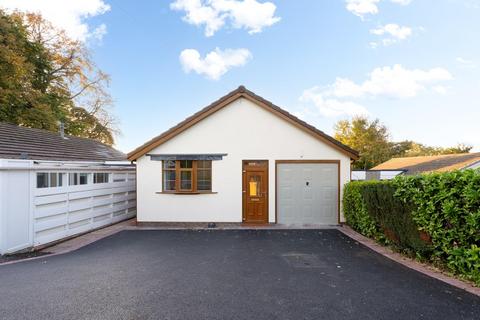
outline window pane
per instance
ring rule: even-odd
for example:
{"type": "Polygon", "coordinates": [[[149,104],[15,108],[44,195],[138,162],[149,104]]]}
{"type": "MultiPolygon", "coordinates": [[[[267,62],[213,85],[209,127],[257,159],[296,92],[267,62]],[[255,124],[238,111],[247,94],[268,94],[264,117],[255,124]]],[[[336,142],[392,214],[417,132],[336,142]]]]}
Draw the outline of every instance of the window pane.
{"type": "Polygon", "coordinates": [[[175,169],[175,161],[173,160],[167,160],[163,161],[163,168],[166,169],[175,169]]]}
{"type": "Polygon", "coordinates": [[[164,173],[163,180],[164,178],[163,185],[163,190],[166,191],[175,191],[175,181],[176,175],[174,170],[165,170],[164,173]]]}
{"type": "Polygon", "coordinates": [[[260,196],[260,186],[261,180],[260,176],[251,176],[249,182],[249,196],[253,196],[257,197],[260,196]]]}
{"type": "Polygon", "coordinates": [[[78,173],[69,173],[69,185],[77,185],[78,183],[78,173]]]}
{"type": "Polygon", "coordinates": [[[191,190],[192,188],[192,182],[191,178],[192,176],[192,172],[190,171],[181,171],[180,176],[180,189],[183,190],[191,190]]]}
{"type": "MultiPolygon", "coordinates": [[[[210,169],[203,169],[199,168],[197,172],[197,190],[202,191],[211,191],[212,189],[212,170],[210,169]]],[[[198,165],[207,166],[211,166],[211,161],[200,161],[199,160],[198,165]],[[204,162],[205,163],[200,163],[200,162],[204,162]]]]}
{"type": "Polygon", "coordinates": [[[61,187],[63,185],[63,181],[64,173],[58,173],[58,185],[56,186],[61,187]]]}
{"type": "Polygon", "coordinates": [[[211,189],[211,181],[209,180],[197,180],[197,190],[202,191],[210,191],[211,189]]]}
{"type": "Polygon", "coordinates": [[[210,179],[210,170],[198,170],[197,173],[197,179],[200,180],[205,180],[210,179]]]}
{"type": "Polygon", "coordinates": [[[211,161],[209,160],[201,160],[197,161],[197,168],[200,169],[210,169],[211,167],[211,161]]]}
{"type": "Polygon", "coordinates": [[[180,167],[183,168],[192,168],[193,166],[193,161],[191,160],[180,160],[180,167]]]}
{"type": "Polygon", "coordinates": [[[37,173],[37,188],[44,188],[48,187],[48,173],[37,173]]]}
{"type": "Polygon", "coordinates": [[[167,180],[169,181],[164,181],[164,190],[167,191],[175,191],[175,183],[174,179],[173,181],[171,180],[167,180]]]}
{"type": "Polygon", "coordinates": [[[80,185],[84,185],[88,183],[88,173],[80,173],[79,176],[79,183],[80,185]]]}
{"type": "Polygon", "coordinates": [[[164,176],[165,180],[175,180],[176,175],[175,172],[176,171],[171,170],[167,170],[164,172],[164,176]]]}
{"type": "Polygon", "coordinates": [[[100,183],[108,183],[109,181],[109,173],[94,173],[94,182],[95,184],[100,183]]]}
{"type": "Polygon", "coordinates": [[[56,173],[50,173],[50,187],[57,187],[58,183],[58,174],[56,173]]]}

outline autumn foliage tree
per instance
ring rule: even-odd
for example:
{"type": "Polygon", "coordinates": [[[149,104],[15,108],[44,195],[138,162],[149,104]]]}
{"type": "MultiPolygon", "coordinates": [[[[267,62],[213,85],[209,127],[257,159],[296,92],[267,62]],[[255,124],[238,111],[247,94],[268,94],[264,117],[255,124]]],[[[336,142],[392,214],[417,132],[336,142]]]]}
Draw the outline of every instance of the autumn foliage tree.
{"type": "Polygon", "coordinates": [[[361,157],[353,164],[355,169],[367,170],[393,157],[427,156],[460,153],[468,153],[472,148],[471,146],[460,144],[454,147],[432,147],[411,141],[391,142],[388,128],[377,119],[371,121],[367,118],[362,116],[358,116],[350,120],[340,120],[335,126],[335,132],[334,137],[341,142],[358,151],[361,157]]]}
{"type": "Polygon", "coordinates": [[[109,83],[109,77],[94,64],[87,49],[82,42],[72,39],[62,30],[58,29],[39,15],[16,12],[9,15],[0,9],[0,121],[5,121],[24,126],[57,131],[59,122],[64,122],[66,134],[94,139],[110,145],[114,143],[114,135],[116,131],[115,120],[110,111],[112,100],[106,89],[109,83]]]}
{"type": "Polygon", "coordinates": [[[365,117],[354,117],[351,121],[347,120],[340,120],[335,126],[335,133],[334,138],[358,151],[361,157],[354,164],[355,168],[360,169],[368,169],[379,163],[383,162],[389,159],[390,155],[390,146],[388,129],[377,120],[370,121],[365,117]]]}

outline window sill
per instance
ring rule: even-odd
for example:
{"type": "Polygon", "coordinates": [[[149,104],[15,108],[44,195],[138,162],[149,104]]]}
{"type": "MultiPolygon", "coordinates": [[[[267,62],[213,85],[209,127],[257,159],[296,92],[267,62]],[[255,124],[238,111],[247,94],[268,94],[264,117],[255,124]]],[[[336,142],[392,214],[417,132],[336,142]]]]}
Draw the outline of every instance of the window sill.
{"type": "Polygon", "coordinates": [[[195,195],[212,194],[216,194],[219,192],[206,191],[208,192],[179,192],[159,191],[161,192],[156,192],[156,194],[164,194],[181,195],[195,195]]]}

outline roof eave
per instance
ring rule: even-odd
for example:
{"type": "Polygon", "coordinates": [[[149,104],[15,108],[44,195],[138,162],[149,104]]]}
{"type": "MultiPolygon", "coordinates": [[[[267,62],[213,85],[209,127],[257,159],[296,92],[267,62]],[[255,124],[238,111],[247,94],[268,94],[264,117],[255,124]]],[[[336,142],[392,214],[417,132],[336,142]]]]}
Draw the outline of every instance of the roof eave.
{"type": "Polygon", "coordinates": [[[242,97],[247,99],[268,110],[274,113],[278,116],[291,123],[341,152],[347,155],[353,160],[357,160],[359,156],[358,152],[342,144],[336,140],[277,106],[265,99],[248,90],[241,85],[240,87],[217,100],[193,115],[187,118],[175,126],[156,137],[150,140],[134,150],[127,154],[129,161],[134,161],[192,126],[212,114],[234,101],[242,97]]]}

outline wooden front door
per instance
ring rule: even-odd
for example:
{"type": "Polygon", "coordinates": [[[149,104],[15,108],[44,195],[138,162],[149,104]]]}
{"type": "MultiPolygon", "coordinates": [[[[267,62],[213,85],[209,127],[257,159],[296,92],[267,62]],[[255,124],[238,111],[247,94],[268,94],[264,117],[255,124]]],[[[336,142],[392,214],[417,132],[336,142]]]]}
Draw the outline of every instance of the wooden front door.
{"type": "Polygon", "coordinates": [[[268,161],[263,160],[259,161],[259,160],[252,161],[244,160],[243,165],[243,223],[268,223],[268,161]]]}

